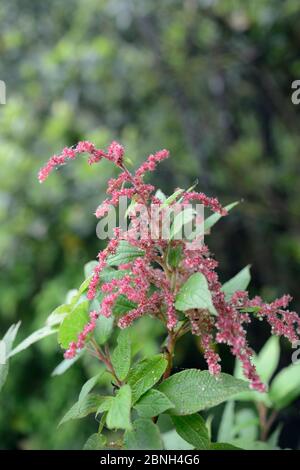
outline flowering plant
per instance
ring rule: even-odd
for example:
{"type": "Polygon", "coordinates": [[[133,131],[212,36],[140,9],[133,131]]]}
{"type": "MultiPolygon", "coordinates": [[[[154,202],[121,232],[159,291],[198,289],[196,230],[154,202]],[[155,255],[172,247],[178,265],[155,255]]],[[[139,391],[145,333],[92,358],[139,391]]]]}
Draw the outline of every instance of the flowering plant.
{"type": "MultiPolygon", "coordinates": [[[[59,367],[59,374],[71,366],[84,351],[97,359],[102,365],[101,373],[91,378],[83,387],[78,400],[61,422],[95,413],[99,423],[99,430],[88,439],[85,448],[96,448],[159,449],[167,446],[161,435],[159,425],[162,415],[168,416],[185,445],[200,449],[235,448],[231,443],[213,443],[206,423],[198,412],[212,407],[232,398],[242,399],[243,395],[260,404],[261,424],[265,439],[272,423],[268,419],[268,403],[276,407],[276,399],[268,398],[268,386],[262,379],[271,379],[263,372],[261,377],[256,369],[257,359],[246,338],[246,328],[253,318],[265,319],[270,325],[273,336],[284,336],[292,343],[298,341],[300,333],[300,317],[294,312],[286,310],[291,298],[287,294],[268,304],[259,297],[250,298],[247,289],[250,279],[250,269],[246,267],[222,286],[217,273],[218,264],[204,242],[193,247],[185,240],[162,236],[161,224],[166,210],[180,203],[184,210],[193,200],[214,213],[204,220],[204,233],[208,234],[213,226],[237,204],[222,207],[217,199],[195,191],[178,189],[168,197],[144,180],[147,173],[155,170],[158,164],[170,155],[166,149],[152,155],[134,172],[130,172],[126,165],[123,146],[113,141],[106,151],[97,149],[91,142],[83,141],[70,148],[65,148],[60,155],[53,156],[39,172],[39,181],[44,182],[52,170],[83,153],[88,154],[88,164],[95,164],[106,158],[119,168],[120,174],[108,182],[107,199],[95,210],[98,218],[106,216],[112,206],[116,207],[125,195],[131,202],[126,214],[131,223],[127,231],[117,226],[105,249],[98,253],[97,260],[87,264],[85,268],[86,278],[79,288],[69,296],[67,302],[56,309],[49,317],[44,327],[7,354],[9,358],[41,337],[57,332],[59,344],[65,349],[65,359],[59,367]],[[208,366],[208,371],[193,369],[172,373],[176,342],[186,334],[196,335],[208,366]],[[159,354],[144,354],[140,345],[136,347],[135,324],[149,316],[159,324],[165,337],[159,354]],[[223,343],[228,345],[243,373],[235,377],[221,372],[220,357],[216,348],[223,343]],[[151,223],[151,206],[159,207],[160,218],[156,226],[156,235],[137,236],[144,221],[138,215],[137,207],[140,203],[145,207],[151,223]],[[113,386],[109,396],[90,393],[96,384],[103,383],[109,388],[111,381],[113,386]],[[109,442],[108,430],[117,430],[117,442],[109,442]]],[[[171,229],[172,233],[186,223],[186,219],[175,216],[171,229]]],[[[6,340],[12,347],[18,324],[6,334],[6,340]]],[[[197,218],[196,214],[192,209],[190,219],[197,218]]]]}

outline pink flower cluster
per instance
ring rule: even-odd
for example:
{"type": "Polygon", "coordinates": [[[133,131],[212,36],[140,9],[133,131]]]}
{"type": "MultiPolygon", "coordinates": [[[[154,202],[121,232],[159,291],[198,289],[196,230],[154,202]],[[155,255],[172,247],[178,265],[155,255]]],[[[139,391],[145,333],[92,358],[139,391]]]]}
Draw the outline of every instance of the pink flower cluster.
{"type": "MultiPolygon", "coordinates": [[[[115,236],[98,255],[98,263],[95,268],[88,287],[87,298],[91,301],[101,293],[102,299],[99,312],[92,312],[88,323],[78,337],[77,342],[72,342],[65,354],[66,358],[74,357],[78,350],[82,349],[95,327],[99,314],[109,318],[113,313],[120,296],[124,296],[132,308],[118,320],[118,327],[126,328],[136,319],[147,313],[162,320],[169,331],[173,331],[178,324],[177,313],[174,305],[176,295],[182,284],[194,273],[200,272],[206,277],[217,316],[213,316],[207,309],[191,309],[185,312],[186,319],[193,334],[199,336],[202,349],[210,372],[216,375],[221,371],[220,357],[216,349],[217,345],[223,343],[229,346],[233,355],[242,363],[244,373],[253,388],[262,392],[265,388],[260,379],[251,360],[253,353],[247,342],[246,327],[251,321],[254,314],[267,320],[271,327],[273,334],[286,336],[291,342],[298,341],[300,334],[300,318],[296,313],[286,310],[291,298],[286,295],[269,304],[263,302],[260,296],[250,300],[247,291],[236,292],[230,300],[226,300],[216,270],[219,264],[211,257],[208,247],[204,244],[198,249],[189,250],[183,241],[167,241],[163,239],[137,238],[135,233],[140,227],[141,222],[134,209],[130,212],[131,226],[126,233],[115,228],[115,236]],[[107,265],[109,256],[116,254],[122,239],[142,250],[141,256],[123,266],[119,266],[119,271],[124,274],[104,283],[101,276],[107,265]],[[181,248],[182,256],[179,265],[173,268],[168,265],[167,254],[170,247],[181,248]]],[[[163,204],[154,194],[155,188],[143,180],[146,172],[155,170],[157,164],[167,158],[170,152],[162,150],[150,156],[134,174],[130,173],[124,163],[124,148],[118,142],[112,142],[107,151],[96,149],[92,143],[84,141],[78,143],[75,147],[65,148],[60,155],[51,157],[45,167],[40,170],[39,181],[44,181],[53,169],[80,153],[89,153],[89,164],[97,162],[104,158],[110,160],[122,170],[119,176],[109,180],[107,190],[108,198],[97,208],[96,217],[103,217],[107,212],[110,205],[117,206],[121,196],[125,196],[149,208],[151,204],[163,204]]],[[[187,191],[180,195],[184,204],[193,201],[199,202],[213,211],[224,216],[227,212],[216,198],[209,197],[203,193],[187,191]]],[[[175,199],[172,204],[177,204],[175,199]]]]}
{"type": "Polygon", "coordinates": [[[197,201],[204,205],[204,206],[208,207],[214,212],[215,212],[219,213],[224,216],[228,214],[226,209],[222,207],[217,198],[213,198],[209,197],[203,193],[193,192],[189,192],[184,195],[183,200],[185,202],[197,201]]]}
{"type": "Polygon", "coordinates": [[[87,153],[89,156],[88,163],[93,164],[99,162],[103,158],[107,159],[113,162],[118,166],[122,166],[124,152],[124,148],[120,144],[116,142],[112,142],[108,148],[107,152],[95,148],[94,144],[88,141],[80,141],[76,146],[70,147],[65,147],[62,152],[58,155],[54,155],[50,158],[45,166],[39,171],[38,178],[41,183],[45,181],[53,170],[62,165],[66,164],[68,160],[76,159],[75,158],[77,154],[87,153]]]}

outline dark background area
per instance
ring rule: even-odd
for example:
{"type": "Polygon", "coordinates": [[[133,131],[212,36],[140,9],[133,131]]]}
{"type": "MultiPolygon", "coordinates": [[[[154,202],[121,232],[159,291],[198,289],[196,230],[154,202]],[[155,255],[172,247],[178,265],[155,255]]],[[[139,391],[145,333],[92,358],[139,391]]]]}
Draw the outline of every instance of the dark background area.
{"type": "MultiPolygon", "coordinates": [[[[80,0],[11,0],[0,5],[0,77],[7,85],[7,102],[0,110],[0,337],[12,322],[22,319],[22,337],[40,326],[52,309],[62,302],[68,290],[81,282],[83,264],[93,258],[101,245],[95,234],[96,220],[92,214],[104,195],[106,182],[114,170],[107,164],[90,168],[83,159],[58,171],[41,188],[36,178],[39,167],[54,153],[81,140],[89,139],[100,147],[117,138],[126,147],[128,155],[136,166],[150,153],[161,148],[169,148],[171,157],[150,180],[170,195],[176,186],[189,187],[198,177],[199,189],[218,197],[224,204],[243,199],[243,203],[218,225],[207,242],[220,263],[220,278],[225,281],[247,264],[252,264],[251,294],[259,293],[268,300],[287,292],[294,297],[293,308],[300,311],[300,209],[299,108],[291,103],[292,81],[300,78],[300,9],[298,0],[235,0],[166,0],[162,1],[80,0]]],[[[93,426],[92,419],[73,423],[56,431],[57,423],[69,405],[75,400],[83,380],[88,377],[91,365],[87,360],[77,364],[63,376],[51,378],[50,374],[63,355],[50,337],[14,359],[8,381],[0,397],[0,448],[44,449],[79,448],[93,426]]],[[[283,422],[282,445],[296,448],[299,443],[299,404],[295,403],[281,414],[283,422]]],[[[179,344],[178,367],[205,367],[201,356],[192,342],[187,340],[179,344]]],[[[250,343],[259,351],[269,334],[269,329],[256,322],[249,333],[250,343]]],[[[283,341],[280,367],[291,363],[291,350],[283,341]]],[[[223,369],[232,373],[233,361],[224,349],[223,369]]]]}

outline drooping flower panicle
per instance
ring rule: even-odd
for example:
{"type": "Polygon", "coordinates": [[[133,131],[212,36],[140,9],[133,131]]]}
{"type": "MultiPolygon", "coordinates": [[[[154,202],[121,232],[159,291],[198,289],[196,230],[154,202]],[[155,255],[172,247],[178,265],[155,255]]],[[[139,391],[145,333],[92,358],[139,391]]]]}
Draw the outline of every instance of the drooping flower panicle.
{"type": "MultiPolygon", "coordinates": [[[[149,314],[162,320],[170,332],[177,327],[178,320],[175,305],[176,294],[184,282],[194,273],[202,273],[206,278],[217,316],[213,316],[207,309],[191,309],[184,312],[187,322],[192,333],[198,336],[210,372],[215,375],[221,371],[220,357],[216,349],[217,344],[223,343],[229,346],[233,355],[241,361],[245,375],[250,381],[252,388],[262,392],[265,388],[258,375],[252,361],[253,352],[248,344],[246,336],[246,326],[252,321],[251,309],[255,310],[258,317],[266,319],[270,325],[273,334],[286,336],[292,343],[300,339],[300,318],[296,313],[286,310],[291,298],[287,295],[268,304],[259,297],[251,299],[246,291],[235,292],[230,300],[226,300],[217,272],[218,263],[210,254],[207,245],[203,244],[199,248],[191,250],[183,240],[166,240],[162,238],[139,238],[135,235],[141,228],[141,221],[134,208],[130,212],[131,226],[126,232],[117,227],[107,247],[98,254],[98,262],[94,270],[88,287],[87,298],[91,301],[101,293],[101,310],[90,313],[90,320],[79,335],[76,342],[72,342],[65,353],[65,358],[72,358],[83,348],[94,330],[99,316],[111,317],[120,296],[125,296],[128,301],[132,303],[132,308],[120,318],[117,323],[120,328],[126,328],[135,320],[144,315],[149,314]],[[103,282],[101,275],[107,266],[109,256],[114,255],[123,239],[142,250],[143,255],[118,268],[124,274],[107,282],[103,282]],[[170,267],[167,257],[168,250],[175,247],[182,250],[181,262],[175,267],[170,267]]],[[[155,194],[155,187],[144,182],[145,173],[154,171],[159,163],[169,156],[168,150],[161,150],[152,155],[131,175],[124,163],[124,147],[116,141],[112,142],[106,151],[96,148],[91,142],[83,141],[74,146],[65,148],[60,155],[54,155],[39,172],[39,181],[44,182],[53,169],[75,158],[77,154],[88,153],[88,164],[97,163],[104,158],[114,163],[122,172],[117,177],[109,180],[107,191],[108,198],[96,209],[98,219],[106,214],[111,206],[117,206],[121,197],[125,196],[137,203],[142,203],[149,209],[152,203],[162,207],[162,202],[155,194]]],[[[192,201],[199,202],[214,212],[224,216],[228,214],[217,199],[195,191],[179,192],[183,206],[192,201]]],[[[176,204],[176,198],[169,205],[176,204]]]]}

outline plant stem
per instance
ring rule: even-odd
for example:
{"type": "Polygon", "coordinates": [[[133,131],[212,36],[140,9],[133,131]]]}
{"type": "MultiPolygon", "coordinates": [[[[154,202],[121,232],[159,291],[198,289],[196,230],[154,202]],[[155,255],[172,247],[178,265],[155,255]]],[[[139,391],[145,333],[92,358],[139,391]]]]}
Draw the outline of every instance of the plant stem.
{"type": "Polygon", "coordinates": [[[262,402],[258,402],[260,403],[257,403],[257,407],[259,415],[260,427],[261,428],[260,437],[261,441],[266,441],[268,437],[271,428],[278,415],[278,414],[277,410],[273,410],[273,411],[268,418],[267,415],[267,408],[262,402]]]}
{"type": "Polygon", "coordinates": [[[173,333],[175,332],[170,331],[168,335],[167,341],[166,352],[166,358],[168,362],[167,367],[165,371],[163,376],[163,380],[167,379],[170,375],[172,370],[173,364],[173,359],[175,346],[177,337],[176,338],[176,334],[173,333]]]}
{"type": "Polygon", "coordinates": [[[96,355],[100,361],[104,363],[107,369],[112,375],[118,387],[122,387],[122,383],[118,378],[116,374],[113,366],[111,362],[109,350],[107,344],[105,347],[105,353],[103,352],[94,339],[91,339],[90,341],[94,348],[96,355]]]}

